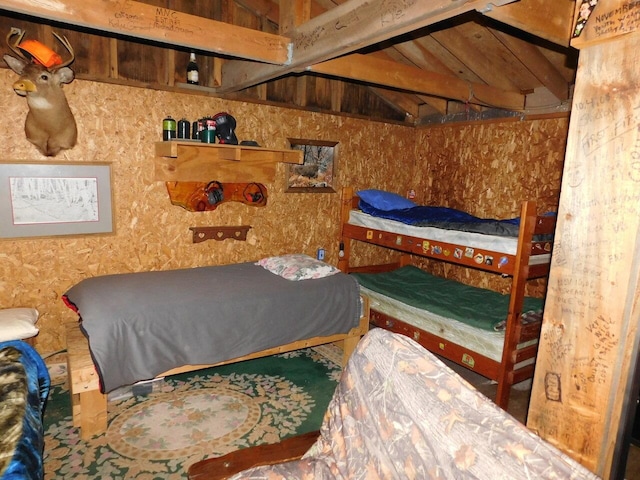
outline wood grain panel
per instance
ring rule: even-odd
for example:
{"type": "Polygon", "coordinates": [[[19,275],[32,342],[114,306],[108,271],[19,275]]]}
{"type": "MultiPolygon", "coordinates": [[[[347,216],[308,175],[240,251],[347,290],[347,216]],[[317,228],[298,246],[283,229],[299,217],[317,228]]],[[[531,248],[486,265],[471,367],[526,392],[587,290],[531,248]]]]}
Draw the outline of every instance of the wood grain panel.
{"type": "Polygon", "coordinates": [[[640,101],[640,73],[636,66],[640,62],[639,33],[635,32],[604,43],[582,48],[565,161],[555,246],[552,262],[537,366],[533,386],[528,426],[600,476],[609,478],[616,445],[619,441],[620,421],[625,399],[635,404],[637,397],[629,398],[629,373],[638,353],[640,310],[640,164],[639,114],[636,106],[640,101]]]}

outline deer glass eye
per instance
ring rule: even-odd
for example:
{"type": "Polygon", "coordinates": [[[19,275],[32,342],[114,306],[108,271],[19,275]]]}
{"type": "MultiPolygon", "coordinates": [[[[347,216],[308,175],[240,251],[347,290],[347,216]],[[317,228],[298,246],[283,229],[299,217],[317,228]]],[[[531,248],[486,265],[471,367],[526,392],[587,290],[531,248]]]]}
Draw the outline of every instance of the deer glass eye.
{"type": "Polygon", "coordinates": [[[43,73],[43,74],[40,75],[40,79],[44,81],[47,81],[49,78],[48,74],[43,73]]]}

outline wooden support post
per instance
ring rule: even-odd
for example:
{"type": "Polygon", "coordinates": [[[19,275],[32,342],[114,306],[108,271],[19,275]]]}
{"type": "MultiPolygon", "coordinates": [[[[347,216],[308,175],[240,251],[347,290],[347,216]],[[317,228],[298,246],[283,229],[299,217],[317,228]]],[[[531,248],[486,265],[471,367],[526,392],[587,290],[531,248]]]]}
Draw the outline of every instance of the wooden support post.
{"type": "Polygon", "coordinates": [[[581,46],[565,161],[553,256],[527,426],[603,478],[608,479],[616,462],[614,451],[620,439],[621,417],[627,397],[639,339],[638,324],[640,319],[640,113],[637,107],[640,103],[640,32],[640,5],[619,0],[601,0],[596,6],[576,46],[581,46]]]}

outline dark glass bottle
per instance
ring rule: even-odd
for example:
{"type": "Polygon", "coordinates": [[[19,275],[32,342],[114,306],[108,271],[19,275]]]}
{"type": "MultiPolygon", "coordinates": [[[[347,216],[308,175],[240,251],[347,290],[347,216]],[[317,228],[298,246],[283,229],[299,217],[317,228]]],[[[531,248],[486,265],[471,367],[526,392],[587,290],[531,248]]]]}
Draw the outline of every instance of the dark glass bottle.
{"type": "Polygon", "coordinates": [[[187,83],[192,84],[199,85],[199,70],[198,66],[196,62],[195,53],[191,52],[189,62],[187,66],[187,73],[186,77],[187,79],[187,83]]]}

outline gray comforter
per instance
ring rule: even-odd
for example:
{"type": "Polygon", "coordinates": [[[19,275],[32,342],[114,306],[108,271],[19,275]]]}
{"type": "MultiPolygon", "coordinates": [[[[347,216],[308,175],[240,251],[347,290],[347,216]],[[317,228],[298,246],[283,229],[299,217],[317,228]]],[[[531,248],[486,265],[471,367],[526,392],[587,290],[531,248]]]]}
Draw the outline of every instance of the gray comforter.
{"type": "Polygon", "coordinates": [[[189,364],[213,364],[298,340],[347,332],[358,324],[360,313],[359,287],[355,279],[342,273],[318,279],[295,281],[286,280],[252,263],[243,263],[222,266],[101,276],[83,280],[64,294],[66,303],[79,313],[82,327],[89,340],[90,350],[100,378],[103,391],[108,392],[121,386],[152,378],[170,369],[189,364]]]}

